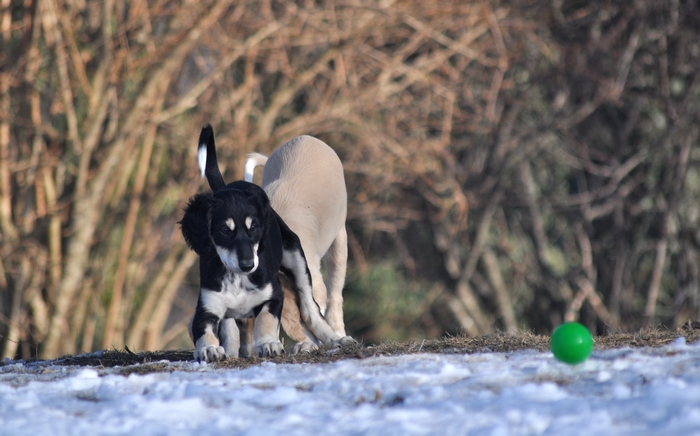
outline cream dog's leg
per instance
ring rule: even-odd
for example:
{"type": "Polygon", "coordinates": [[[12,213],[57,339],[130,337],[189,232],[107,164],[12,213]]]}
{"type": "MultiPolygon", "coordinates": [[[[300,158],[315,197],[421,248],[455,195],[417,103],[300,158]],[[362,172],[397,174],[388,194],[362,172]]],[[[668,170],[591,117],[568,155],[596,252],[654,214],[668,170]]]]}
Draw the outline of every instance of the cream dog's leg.
{"type": "Polygon", "coordinates": [[[240,335],[238,326],[236,320],[232,318],[225,318],[220,321],[218,336],[219,335],[221,344],[226,352],[226,356],[239,357],[240,341],[240,335]]]}
{"type": "Polygon", "coordinates": [[[328,250],[323,259],[326,269],[327,279],[326,283],[327,295],[327,301],[325,315],[327,321],[336,334],[342,337],[346,336],[343,318],[343,298],[342,293],[345,280],[348,254],[347,243],[347,235],[346,228],[343,226],[328,250]]]}
{"type": "Polygon", "coordinates": [[[236,320],[240,333],[240,357],[252,357],[254,354],[255,339],[254,334],[254,327],[255,319],[251,318],[247,318],[249,319],[236,320]]]}

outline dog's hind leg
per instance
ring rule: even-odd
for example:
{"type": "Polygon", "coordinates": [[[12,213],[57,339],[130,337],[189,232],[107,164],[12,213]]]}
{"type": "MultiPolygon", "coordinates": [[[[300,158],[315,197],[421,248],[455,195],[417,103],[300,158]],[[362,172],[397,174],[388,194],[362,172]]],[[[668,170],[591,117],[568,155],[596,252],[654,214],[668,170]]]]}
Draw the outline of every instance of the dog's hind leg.
{"type": "Polygon", "coordinates": [[[319,307],[313,297],[313,290],[311,284],[311,278],[301,249],[285,251],[282,267],[284,274],[290,277],[294,283],[293,290],[296,294],[296,300],[298,301],[301,318],[306,326],[316,338],[328,346],[346,345],[355,342],[352,338],[346,337],[340,338],[333,330],[323,317],[319,307]]]}
{"type": "Polygon", "coordinates": [[[295,292],[302,320],[311,333],[327,346],[334,347],[352,344],[357,341],[347,335],[342,337],[334,332],[321,313],[319,306],[314,299],[311,276],[301,244],[297,235],[278,217],[278,221],[282,234],[284,247],[281,271],[290,278],[293,284],[292,289],[295,292]]]}
{"type": "Polygon", "coordinates": [[[327,294],[325,318],[335,333],[342,337],[346,336],[343,317],[343,298],[342,294],[346,276],[348,252],[347,245],[347,232],[345,227],[343,226],[331,245],[328,251],[324,256],[323,260],[326,268],[326,284],[327,294]]]}
{"type": "Polygon", "coordinates": [[[301,352],[310,352],[318,349],[319,342],[301,321],[296,294],[290,290],[294,286],[286,276],[280,274],[280,278],[284,291],[284,303],[280,321],[285,333],[296,342],[291,352],[292,356],[301,352]]]}
{"type": "Polygon", "coordinates": [[[307,266],[311,275],[311,279],[313,288],[313,297],[320,309],[321,314],[325,316],[327,309],[328,297],[327,288],[321,270],[321,260],[314,250],[303,250],[306,258],[307,266]]]}
{"type": "Polygon", "coordinates": [[[254,331],[254,327],[255,319],[251,318],[239,320],[236,321],[240,334],[240,350],[239,357],[250,357],[254,356],[254,348],[255,344],[254,331]]]}

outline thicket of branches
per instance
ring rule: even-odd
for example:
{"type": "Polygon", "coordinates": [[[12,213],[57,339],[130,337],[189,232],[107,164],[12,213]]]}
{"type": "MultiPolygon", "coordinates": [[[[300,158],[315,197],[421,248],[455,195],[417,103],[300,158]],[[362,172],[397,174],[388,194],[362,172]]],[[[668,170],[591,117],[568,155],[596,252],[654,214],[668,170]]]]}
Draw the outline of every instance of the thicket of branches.
{"type": "Polygon", "coordinates": [[[580,319],[597,332],[634,329],[650,323],[679,324],[698,317],[700,189],[698,134],[700,95],[700,13],[694,1],[577,2],[523,1],[440,2],[398,1],[299,2],[159,1],[5,0],[0,9],[0,348],[5,356],[38,354],[44,357],[108,347],[160,349],[184,334],[196,288],[196,256],[186,248],[176,224],[186,199],[203,187],[195,159],[196,138],[203,123],[213,124],[227,181],[241,177],[246,152],[269,152],[298,134],[314,134],[334,147],[344,161],[350,197],[348,221],[353,274],[371,279],[354,281],[345,298],[365,302],[348,313],[350,334],[381,340],[391,316],[377,308],[382,269],[398,270],[400,283],[410,283],[410,320],[398,319],[392,326],[430,336],[461,330],[474,334],[525,328],[547,333],[562,320],[580,319]],[[362,318],[363,308],[375,318],[362,318]]]}

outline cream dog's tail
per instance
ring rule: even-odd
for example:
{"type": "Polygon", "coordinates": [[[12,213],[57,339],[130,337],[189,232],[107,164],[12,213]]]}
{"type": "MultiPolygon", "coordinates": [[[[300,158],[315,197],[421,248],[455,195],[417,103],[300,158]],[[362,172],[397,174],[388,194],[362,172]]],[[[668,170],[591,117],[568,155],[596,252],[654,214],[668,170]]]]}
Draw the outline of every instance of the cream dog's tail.
{"type": "Polygon", "coordinates": [[[253,152],[249,154],[245,166],[245,175],[244,180],[248,182],[253,182],[253,178],[254,172],[256,166],[264,166],[269,158],[261,154],[253,152]]]}

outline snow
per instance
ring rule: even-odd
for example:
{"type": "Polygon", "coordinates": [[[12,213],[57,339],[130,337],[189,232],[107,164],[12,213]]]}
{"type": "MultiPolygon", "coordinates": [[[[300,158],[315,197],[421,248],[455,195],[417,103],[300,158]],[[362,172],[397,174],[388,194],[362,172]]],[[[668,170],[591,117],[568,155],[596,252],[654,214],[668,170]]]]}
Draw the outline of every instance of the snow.
{"type": "Polygon", "coordinates": [[[120,375],[119,368],[64,367],[46,362],[12,362],[0,367],[0,431],[3,435],[26,434],[120,434],[217,435],[223,432],[247,435],[265,435],[280,432],[293,435],[321,434],[348,435],[619,435],[700,434],[700,345],[687,343],[683,337],[662,348],[596,350],[588,361],[572,367],[556,361],[551,354],[534,351],[469,354],[422,354],[347,360],[326,364],[278,364],[267,362],[245,369],[217,369],[212,365],[193,362],[159,362],[168,372],[120,375]]]}

